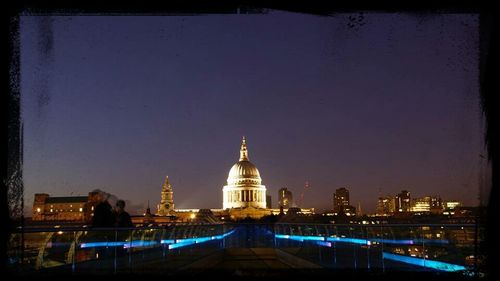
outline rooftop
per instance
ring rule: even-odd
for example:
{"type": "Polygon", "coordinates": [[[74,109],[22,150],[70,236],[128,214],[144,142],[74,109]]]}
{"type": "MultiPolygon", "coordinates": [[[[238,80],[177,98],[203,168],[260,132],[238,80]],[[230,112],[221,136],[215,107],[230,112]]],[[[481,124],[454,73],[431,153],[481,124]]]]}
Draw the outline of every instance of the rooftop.
{"type": "Polygon", "coordinates": [[[84,203],[88,201],[88,197],[86,196],[75,196],[71,197],[48,197],[45,202],[48,203],[84,203]]]}

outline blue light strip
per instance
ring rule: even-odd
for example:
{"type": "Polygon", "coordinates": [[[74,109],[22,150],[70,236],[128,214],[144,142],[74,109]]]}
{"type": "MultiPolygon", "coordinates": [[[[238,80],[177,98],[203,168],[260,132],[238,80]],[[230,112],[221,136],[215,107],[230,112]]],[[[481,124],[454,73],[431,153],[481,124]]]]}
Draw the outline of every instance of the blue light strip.
{"type": "Polygon", "coordinates": [[[103,247],[108,247],[125,246],[123,245],[130,243],[128,242],[90,242],[88,243],[83,243],[79,246],[82,248],[86,248],[103,247]]]}
{"type": "Polygon", "coordinates": [[[400,244],[411,245],[415,244],[415,242],[414,240],[396,239],[380,239],[376,238],[378,239],[371,239],[371,241],[388,244],[400,244]]]}
{"type": "Polygon", "coordinates": [[[196,240],[199,238],[186,238],[184,239],[177,239],[175,240],[175,244],[181,243],[185,243],[189,244],[189,243],[193,244],[191,243],[196,243],[196,240]]]}
{"type": "Polygon", "coordinates": [[[308,240],[317,241],[324,241],[325,239],[325,237],[317,236],[307,236],[293,235],[289,235],[275,234],[275,237],[279,239],[287,239],[299,241],[304,241],[308,240]]]}
{"type": "Polygon", "coordinates": [[[189,241],[191,242],[186,242],[171,244],[168,245],[168,249],[173,249],[183,247],[194,244],[196,243],[193,241],[189,241]]]}
{"type": "Polygon", "coordinates": [[[332,243],[331,242],[319,241],[314,242],[318,245],[326,247],[332,247],[332,243]]]}
{"type": "Polygon", "coordinates": [[[415,239],[414,242],[416,244],[422,243],[435,244],[449,244],[449,241],[445,239],[440,240],[434,239],[415,239]]]}
{"type": "MultiPolygon", "coordinates": [[[[176,238],[175,243],[169,243],[168,247],[169,249],[173,249],[187,246],[189,245],[202,243],[213,240],[219,240],[224,238],[234,233],[235,231],[236,230],[232,230],[228,232],[220,235],[215,236],[203,237],[191,238],[181,239],[177,239],[176,238]]],[[[173,240],[163,240],[162,241],[170,242],[173,240]]]]}
{"type": "Polygon", "coordinates": [[[175,243],[175,240],[173,239],[164,239],[160,240],[160,243],[163,244],[171,244],[175,243]]]}
{"type": "Polygon", "coordinates": [[[125,243],[123,246],[125,248],[143,247],[153,246],[159,243],[156,241],[145,241],[137,240],[139,241],[126,242],[125,243]]]}
{"type": "Polygon", "coordinates": [[[420,258],[406,256],[384,252],[383,253],[383,258],[385,259],[397,261],[405,263],[438,270],[451,272],[467,270],[464,266],[437,261],[420,258]]]}
{"type": "Polygon", "coordinates": [[[142,247],[152,246],[157,244],[159,242],[155,241],[149,241],[136,240],[132,241],[128,241],[110,242],[96,242],[82,243],[79,248],[86,248],[105,247],[121,247],[125,248],[142,247]]]}
{"type": "MultiPolygon", "coordinates": [[[[153,246],[159,243],[156,241],[152,241],[135,240],[131,241],[107,242],[96,242],[82,243],[79,248],[85,248],[108,247],[121,247],[125,248],[144,247],[153,246]]],[[[235,229],[228,232],[220,235],[215,236],[203,237],[192,238],[180,239],[172,240],[174,239],[166,239],[160,240],[160,244],[169,244],[169,249],[172,249],[186,246],[194,244],[198,244],[217,239],[222,239],[234,233],[235,229]]]]}
{"type": "Polygon", "coordinates": [[[340,242],[349,243],[366,245],[369,241],[365,239],[352,238],[340,237],[327,237],[326,239],[327,241],[336,242],[340,242]]]}
{"type": "Polygon", "coordinates": [[[448,244],[449,242],[448,240],[418,239],[410,240],[412,239],[378,239],[380,238],[370,239],[351,238],[345,237],[331,237],[311,236],[289,235],[275,234],[275,238],[282,239],[288,239],[302,242],[307,240],[320,241],[324,241],[350,243],[356,244],[369,245],[373,242],[376,242],[388,244],[396,244],[413,245],[422,243],[426,243],[431,244],[431,243],[438,244],[448,244]]]}
{"type": "Polygon", "coordinates": [[[375,238],[377,239],[369,239],[372,241],[388,244],[397,244],[414,245],[423,243],[432,244],[449,244],[449,241],[444,239],[440,240],[434,239],[412,239],[414,240],[408,239],[381,239],[375,238]]]}

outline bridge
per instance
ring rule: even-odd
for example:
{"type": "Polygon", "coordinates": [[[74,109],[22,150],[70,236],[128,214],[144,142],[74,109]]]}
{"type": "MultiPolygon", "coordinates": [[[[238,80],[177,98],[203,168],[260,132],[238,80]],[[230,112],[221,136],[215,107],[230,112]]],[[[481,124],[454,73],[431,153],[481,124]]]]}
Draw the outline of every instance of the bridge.
{"type": "Polygon", "coordinates": [[[463,277],[479,273],[478,245],[482,238],[482,230],[470,224],[389,225],[385,224],[366,225],[350,224],[305,224],[283,223],[268,224],[218,223],[210,224],[176,223],[161,227],[105,228],[100,229],[76,227],[25,229],[13,234],[10,241],[9,260],[13,271],[20,274],[141,274],[194,275],[217,271],[235,275],[259,276],[263,274],[287,275],[296,272],[319,272],[332,274],[336,272],[349,271],[372,273],[411,272],[430,274],[458,274],[463,277]]]}

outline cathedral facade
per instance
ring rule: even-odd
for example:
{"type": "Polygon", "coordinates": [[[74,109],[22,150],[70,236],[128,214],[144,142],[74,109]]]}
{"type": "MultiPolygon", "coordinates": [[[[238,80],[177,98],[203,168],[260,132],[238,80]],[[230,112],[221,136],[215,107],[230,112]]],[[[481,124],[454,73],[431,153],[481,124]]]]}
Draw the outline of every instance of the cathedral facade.
{"type": "Polygon", "coordinates": [[[247,208],[266,209],[266,187],[260,183],[262,182],[259,171],[255,165],[249,161],[247,145],[245,137],[243,137],[241,145],[239,161],[233,165],[228,174],[227,183],[223,188],[223,209],[247,208]]]}

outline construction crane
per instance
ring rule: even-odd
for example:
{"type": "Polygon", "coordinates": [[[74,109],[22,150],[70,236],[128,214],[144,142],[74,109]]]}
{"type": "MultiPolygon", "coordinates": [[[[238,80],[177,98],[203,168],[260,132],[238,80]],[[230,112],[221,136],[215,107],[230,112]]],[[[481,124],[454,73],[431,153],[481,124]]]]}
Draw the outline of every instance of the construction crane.
{"type": "Polygon", "coordinates": [[[297,205],[299,206],[297,207],[302,207],[303,202],[305,193],[310,187],[309,188],[309,183],[310,182],[306,181],[303,189],[300,195],[299,201],[297,205]]]}

